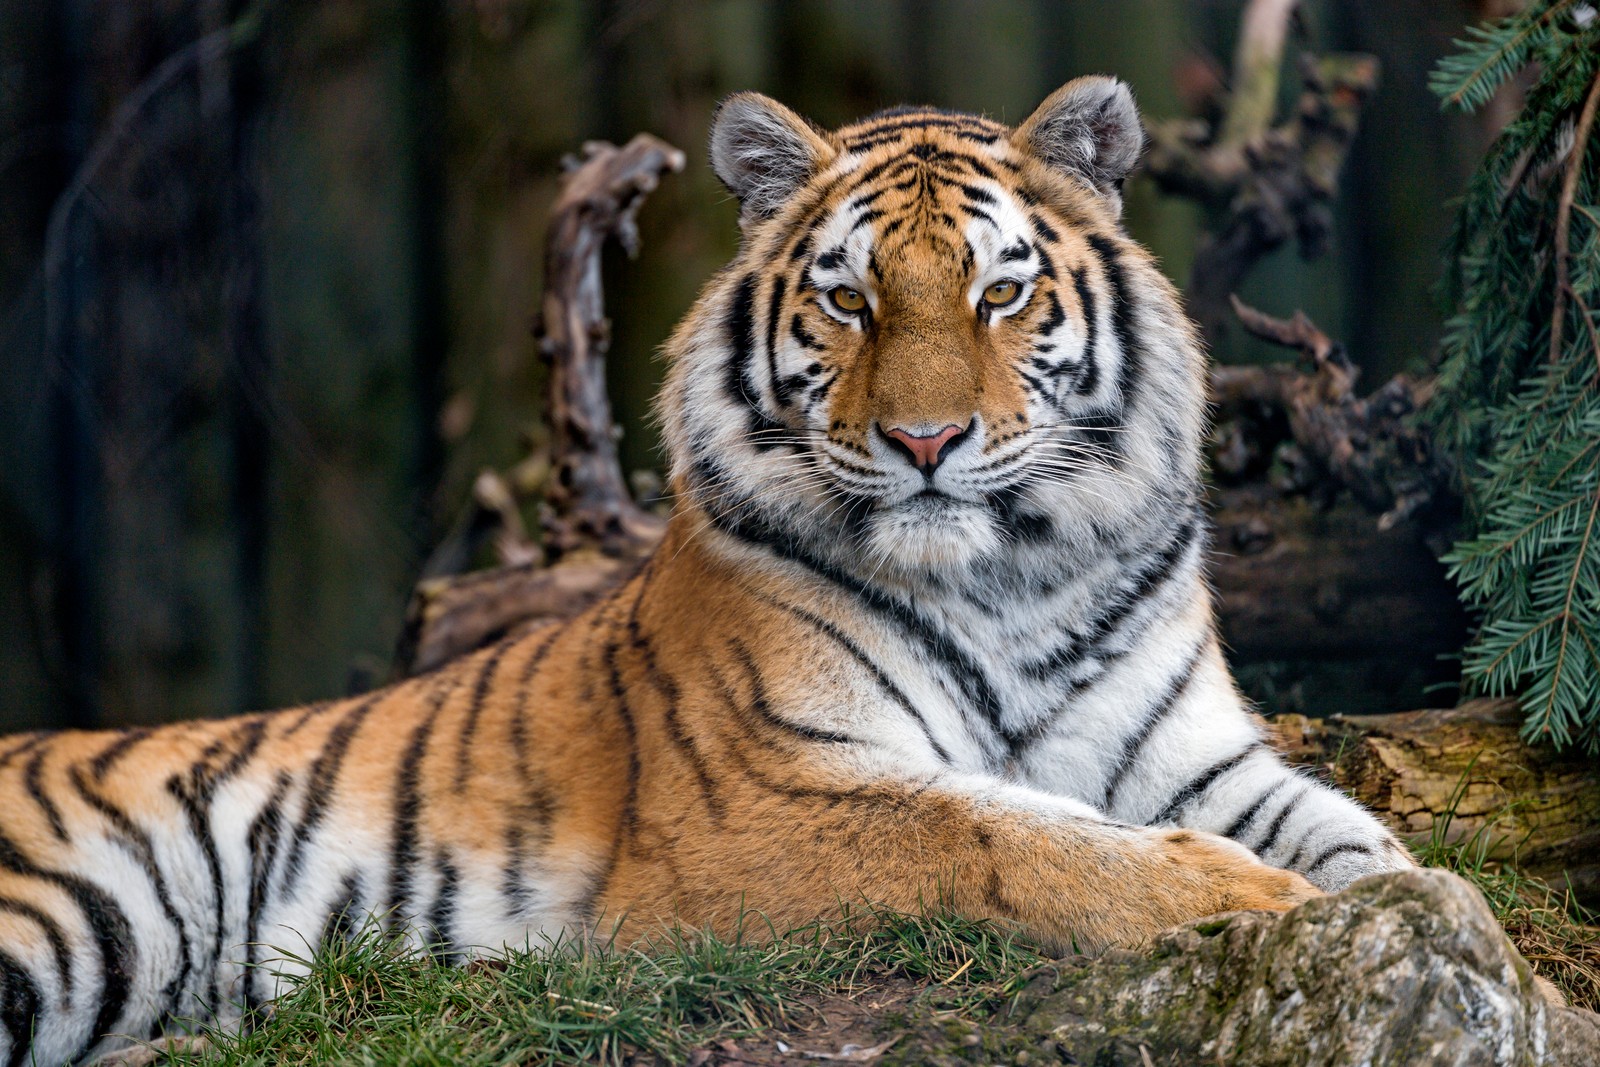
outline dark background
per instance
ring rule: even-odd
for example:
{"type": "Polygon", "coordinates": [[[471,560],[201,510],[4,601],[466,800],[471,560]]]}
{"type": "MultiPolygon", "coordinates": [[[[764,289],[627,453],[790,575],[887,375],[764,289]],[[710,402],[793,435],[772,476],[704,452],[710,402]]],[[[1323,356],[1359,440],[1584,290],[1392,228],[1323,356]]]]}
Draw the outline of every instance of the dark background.
{"type": "MultiPolygon", "coordinates": [[[[612,379],[630,468],[658,461],[646,411],[661,369],[652,354],[736,241],[733,205],[704,167],[703,134],[716,99],[733,89],[760,88],[829,126],[899,102],[925,102],[1019,121],[1054,87],[1078,73],[1111,72],[1129,81],[1152,119],[1182,115],[1229,64],[1241,2],[1142,0],[648,2],[644,0],[0,0],[0,729],[161,721],[332,696],[386,677],[409,588],[482,467],[511,465],[539,435],[541,373],[527,325],[539,285],[542,228],[562,156],[590,137],[620,140],[647,129],[686,149],[691,163],[646,205],[641,258],[607,267],[615,337],[612,379]]],[[[1384,78],[1352,157],[1330,255],[1307,265],[1286,250],[1253,275],[1246,299],[1280,315],[1301,306],[1348,346],[1371,380],[1428,359],[1440,326],[1431,290],[1450,208],[1496,119],[1445,118],[1425,88],[1426,71],[1484,6],[1443,0],[1327,0],[1305,4],[1300,46],[1378,54],[1384,78]]],[[[1129,188],[1128,224],[1182,283],[1203,217],[1137,179],[1129,188]]],[[[1279,357],[1231,337],[1216,354],[1227,361],[1279,357]]]]}

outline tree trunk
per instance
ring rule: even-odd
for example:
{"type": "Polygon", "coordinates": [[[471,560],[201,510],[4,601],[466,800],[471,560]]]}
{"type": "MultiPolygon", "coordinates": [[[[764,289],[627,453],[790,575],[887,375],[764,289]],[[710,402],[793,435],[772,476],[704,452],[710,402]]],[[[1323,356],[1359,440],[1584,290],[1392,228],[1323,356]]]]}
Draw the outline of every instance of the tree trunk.
{"type": "Polygon", "coordinates": [[[1406,523],[1383,531],[1374,515],[1345,498],[1325,508],[1304,497],[1283,497],[1259,487],[1216,491],[1212,511],[1216,531],[1212,573],[1223,633],[1232,654],[1243,661],[1326,659],[1403,660],[1415,665],[1461,649],[1468,624],[1444,568],[1406,523]]]}

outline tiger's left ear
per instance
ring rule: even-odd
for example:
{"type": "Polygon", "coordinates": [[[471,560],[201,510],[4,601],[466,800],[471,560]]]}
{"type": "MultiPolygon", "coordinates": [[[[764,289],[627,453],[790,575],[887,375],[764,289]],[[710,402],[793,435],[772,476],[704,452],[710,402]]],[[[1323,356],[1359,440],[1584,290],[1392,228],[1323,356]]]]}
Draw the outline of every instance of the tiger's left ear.
{"type": "Polygon", "coordinates": [[[1121,213],[1121,185],[1138,161],[1144,147],[1144,135],[1132,95],[1125,83],[1111,77],[1091,76],[1074,79],[1048,97],[1013,134],[1013,145],[1038,157],[1049,166],[1084,181],[1112,203],[1114,212],[1121,213]]]}

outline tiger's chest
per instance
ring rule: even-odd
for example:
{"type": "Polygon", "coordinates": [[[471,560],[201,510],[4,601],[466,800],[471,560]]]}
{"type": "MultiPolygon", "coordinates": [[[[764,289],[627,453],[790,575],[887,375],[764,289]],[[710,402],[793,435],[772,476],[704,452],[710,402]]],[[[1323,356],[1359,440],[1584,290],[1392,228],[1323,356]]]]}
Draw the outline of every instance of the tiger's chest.
{"type": "Polygon", "coordinates": [[[865,729],[872,739],[897,752],[925,754],[965,770],[1008,774],[1036,741],[1072,728],[1074,718],[1110,704],[1137,702],[1161,677],[1142,666],[1187,636],[1177,631],[1193,625],[1183,611],[1195,595],[1194,574],[1170,574],[1150,589],[1140,579],[1145,570],[1113,552],[1098,558],[1077,558],[1070,569],[1028,561],[1014,569],[993,568],[969,581],[933,583],[913,591],[904,589],[890,607],[852,605],[852,625],[868,655],[862,672],[823,669],[820,656],[811,693],[840,729],[865,729]]]}

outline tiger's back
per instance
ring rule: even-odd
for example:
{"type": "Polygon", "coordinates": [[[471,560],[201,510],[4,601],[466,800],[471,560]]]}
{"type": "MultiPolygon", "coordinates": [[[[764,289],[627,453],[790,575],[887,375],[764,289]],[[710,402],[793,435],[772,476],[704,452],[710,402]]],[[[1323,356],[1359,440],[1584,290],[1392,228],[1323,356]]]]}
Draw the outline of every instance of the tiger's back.
{"type": "Polygon", "coordinates": [[[1136,942],[1177,921],[1239,907],[1283,908],[1365,873],[1411,862],[1390,834],[1350,801],[1284,767],[1234,690],[1211,618],[1198,480],[1204,362],[1170,285],[1119,226],[1120,185],[1137,156],[1141,133],[1126,89],[1106,78],[1067,85],[1016,131],[976,117],[906,109],[828,134],[752,93],[730,98],[713,125],[712,164],[742,202],[743,247],[674,334],[661,410],[678,504],[662,545],[641,571],[571,622],[504,642],[384,691],[308,708],[150,730],[16,737],[0,753],[0,1051],[11,1063],[79,1058],[185,1018],[247,1015],[275,996],[264,946],[314,944],[372,916],[449,959],[572,933],[642,936],[668,922],[730,930],[750,908],[784,930],[860,897],[910,911],[935,898],[966,914],[1016,921],[1051,948],[1136,942]]]}

